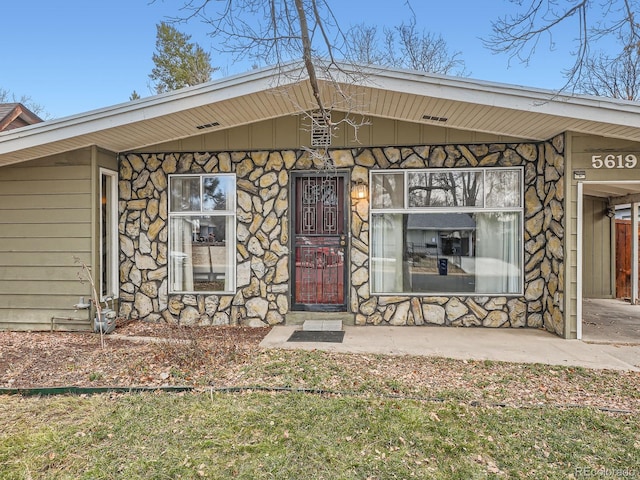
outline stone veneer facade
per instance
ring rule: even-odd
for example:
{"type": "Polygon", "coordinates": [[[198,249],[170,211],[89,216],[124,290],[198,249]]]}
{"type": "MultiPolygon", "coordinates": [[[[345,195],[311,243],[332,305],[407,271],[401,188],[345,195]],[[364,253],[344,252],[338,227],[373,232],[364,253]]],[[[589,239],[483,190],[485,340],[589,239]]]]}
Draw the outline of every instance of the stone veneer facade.
{"type": "MultiPolygon", "coordinates": [[[[289,279],[289,174],[292,170],[308,171],[319,168],[308,151],[272,151],[187,153],[133,153],[120,155],[119,209],[120,259],[120,314],[126,317],[183,324],[216,325],[271,325],[283,323],[290,304],[289,279]],[[237,290],[235,295],[198,294],[168,294],[168,214],[168,174],[234,172],[237,178],[237,290]]],[[[349,307],[358,325],[414,325],[433,324],[458,326],[513,327],[542,327],[559,335],[563,335],[564,325],[564,137],[558,136],[548,142],[333,149],[328,152],[336,169],[350,171],[352,182],[369,182],[369,169],[524,166],[525,200],[524,223],[524,296],[479,296],[369,295],[369,206],[366,200],[352,201],[351,211],[350,286],[349,307]]]]}

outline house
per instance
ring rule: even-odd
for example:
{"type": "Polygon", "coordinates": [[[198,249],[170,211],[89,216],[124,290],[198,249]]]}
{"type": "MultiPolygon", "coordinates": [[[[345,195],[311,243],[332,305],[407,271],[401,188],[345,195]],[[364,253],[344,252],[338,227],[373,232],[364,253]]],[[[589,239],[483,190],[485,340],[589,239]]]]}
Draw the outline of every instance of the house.
{"type": "Polygon", "coordinates": [[[283,67],[262,69],[185,89],[0,133],[0,329],[90,328],[90,314],[73,306],[92,295],[89,284],[78,281],[79,265],[74,259],[91,266],[98,295],[112,298],[121,316],[185,324],[278,325],[297,312],[344,312],[358,325],[436,325],[543,328],[565,338],[581,338],[583,297],[615,297],[611,220],[607,215],[608,204],[636,203],[640,189],[640,104],[586,96],[564,96],[543,90],[417,72],[370,68],[356,79],[348,76],[351,66],[342,64],[342,90],[354,103],[339,103],[335,83],[321,81],[325,103],[332,106],[330,126],[314,115],[314,103],[304,72],[297,63],[283,67]],[[426,248],[451,260],[446,271],[410,254],[416,225],[429,220],[426,248]],[[360,120],[356,139],[348,122],[340,121],[349,115],[360,120]],[[458,215],[466,218],[453,230],[449,229],[458,215]]]}
{"type": "Polygon", "coordinates": [[[19,103],[5,103],[0,105],[0,132],[38,123],[44,121],[39,117],[23,105],[19,103]]]}

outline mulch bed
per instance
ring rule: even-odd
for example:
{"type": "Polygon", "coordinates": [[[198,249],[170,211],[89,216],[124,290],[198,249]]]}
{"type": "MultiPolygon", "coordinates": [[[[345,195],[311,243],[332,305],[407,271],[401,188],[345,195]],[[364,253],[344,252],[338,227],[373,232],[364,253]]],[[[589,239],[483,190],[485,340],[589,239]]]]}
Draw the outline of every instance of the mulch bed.
{"type": "Polygon", "coordinates": [[[76,332],[0,332],[0,388],[33,388],[67,386],[155,386],[191,383],[197,380],[194,376],[200,374],[206,377],[206,369],[213,363],[230,364],[248,356],[259,349],[259,344],[270,328],[230,327],[184,327],[159,323],[148,323],[136,321],[118,325],[114,333],[102,337],[96,333],[76,332]],[[179,374],[186,371],[190,372],[190,376],[179,374]]]}

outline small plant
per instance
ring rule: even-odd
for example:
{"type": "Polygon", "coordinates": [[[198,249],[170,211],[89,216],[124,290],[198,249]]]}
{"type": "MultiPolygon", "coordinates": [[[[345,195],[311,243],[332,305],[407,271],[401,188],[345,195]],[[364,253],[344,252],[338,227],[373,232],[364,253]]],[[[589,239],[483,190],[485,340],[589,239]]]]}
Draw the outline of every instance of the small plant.
{"type": "Polygon", "coordinates": [[[173,331],[173,335],[161,342],[159,342],[156,355],[166,362],[171,363],[175,366],[182,368],[191,368],[200,366],[206,363],[208,356],[207,348],[198,336],[198,330],[194,327],[179,327],[173,331]]]}
{"type": "MultiPolygon", "coordinates": [[[[115,315],[111,318],[103,312],[101,302],[96,289],[94,280],[91,271],[91,267],[86,264],[78,257],[74,256],[74,262],[81,265],[81,271],[77,272],[81,283],[88,281],[91,286],[91,304],[96,308],[96,314],[94,324],[94,331],[100,332],[101,346],[104,350],[104,333],[110,333],[115,327],[115,315]]],[[[109,314],[113,313],[111,310],[109,314]]]]}
{"type": "Polygon", "coordinates": [[[91,372],[89,376],[89,380],[92,382],[102,380],[104,376],[102,372],[91,372]]]}

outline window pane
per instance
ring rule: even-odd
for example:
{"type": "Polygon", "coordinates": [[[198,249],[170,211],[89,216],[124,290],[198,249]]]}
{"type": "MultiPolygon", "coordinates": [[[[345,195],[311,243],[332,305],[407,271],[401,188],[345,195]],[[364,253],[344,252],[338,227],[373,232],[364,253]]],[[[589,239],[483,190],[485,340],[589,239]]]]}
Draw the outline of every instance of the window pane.
{"type": "Polygon", "coordinates": [[[403,280],[403,225],[406,215],[395,213],[390,214],[373,214],[371,236],[372,240],[370,277],[372,292],[385,293],[395,293],[404,291],[403,280]]]}
{"type": "Polygon", "coordinates": [[[170,191],[170,211],[175,212],[186,212],[188,211],[197,212],[201,211],[200,204],[200,177],[192,177],[187,176],[183,177],[172,177],[170,191]]]}
{"type": "Polygon", "coordinates": [[[520,252],[522,241],[521,237],[520,214],[515,212],[496,212],[476,214],[477,234],[477,249],[475,261],[476,283],[476,292],[483,293],[516,293],[520,290],[521,276],[521,256],[520,252]]]}
{"type": "Polygon", "coordinates": [[[173,216],[170,221],[171,238],[170,243],[170,260],[172,276],[172,292],[185,292],[200,291],[217,292],[234,291],[234,232],[232,216],[173,216]]]}
{"type": "Polygon", "coordinates": [[[372,208],[376,209],[391,208],[404,208],[404,175],[401,173],[387,174],[374,173],[372,176],[372,192],[371,196],[372,208]]]}
{"type": "Polygon", "coordinates": [[[520,184],[520,170],[487,170],[485,178],[486,190],[486,207],[518,207],[521,205],[520,184]]]}
{"type": "Polygon", "coordinates": [[[99,272],[101,272],[100,283],[99,289],[101,298],[109,296],[117,296],[118,289],[118,256],[117,241],[118,237],[117,220],[117,196],[116,192],[117,184],[117,176],[115,172],[105,171],[101,171],[101,199],[100,222],[101,241],[100,248],[101,255],[99,272]]]}
{"type": "Polygon", "coordinates": [[[234,206],[235,191],[234,190],[234,179],[230,176],[218,176],[214,177],[203,177],[203,211],[226,210],[232,210],[234,206]]]}
{"type": "Polygon", "coordinates": [[[462,206],[469,207],[474,206],[483,207],[482,171],[468,171],[434,172],[421,171],[408,173],[409,207],[451,207],[462,206]]]}
{"type": "Polygon", "coordinates": [[[371,235],[371,281],[373,293],[490,293],[497,294],[518,293],[521,288],[521,214],[517,212],[494,212],[395,214],[372,214],[371,235]]]}

